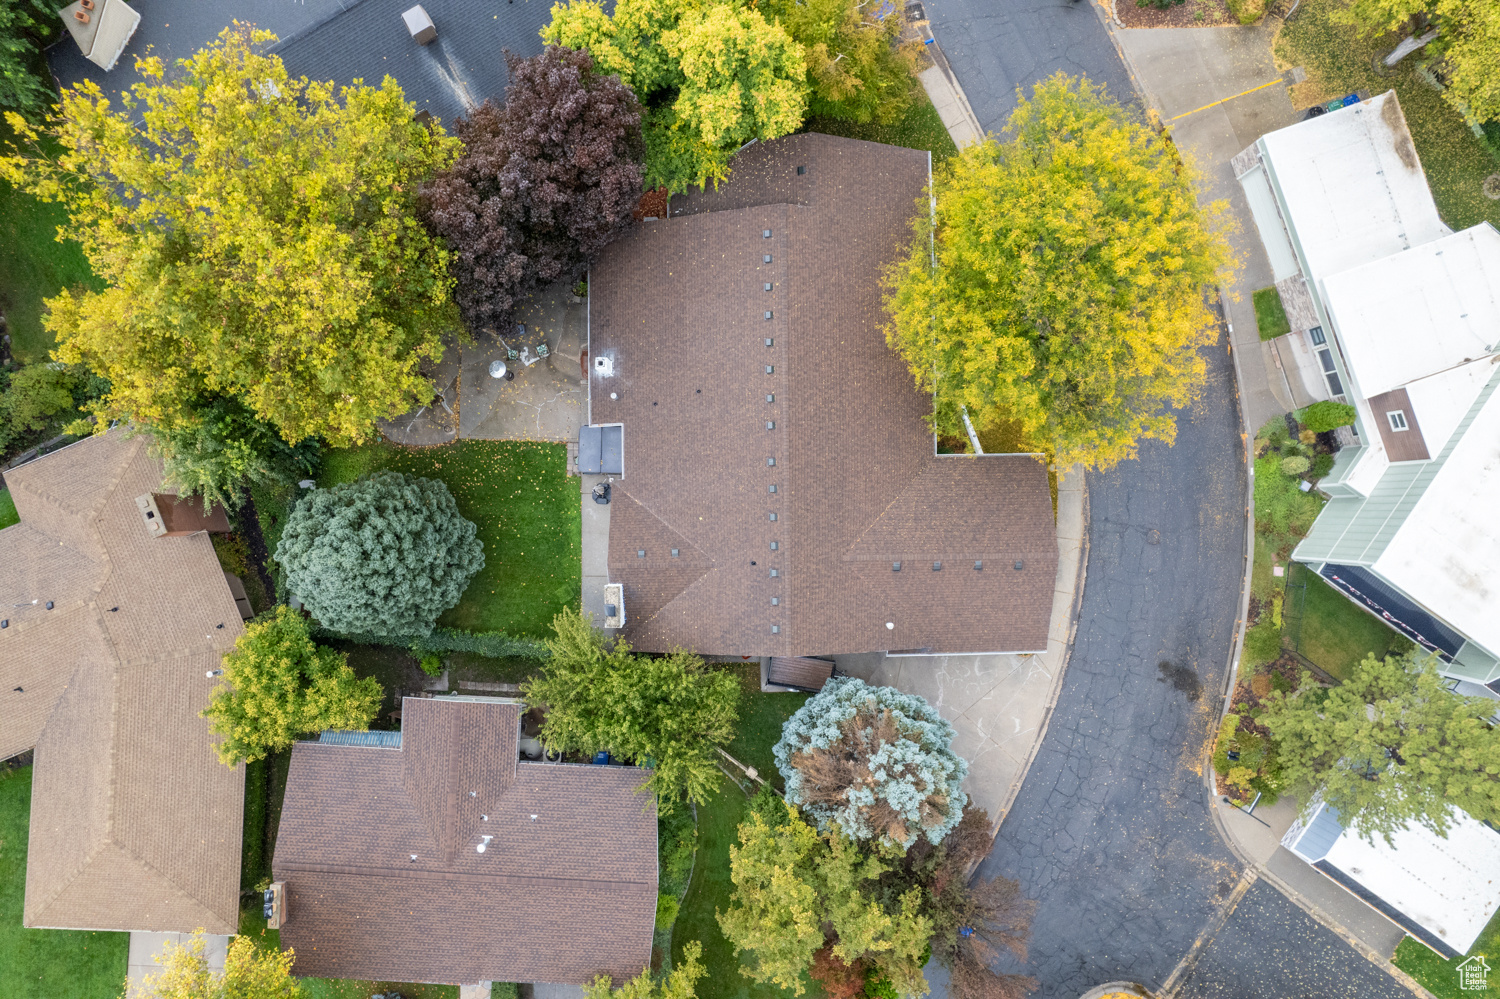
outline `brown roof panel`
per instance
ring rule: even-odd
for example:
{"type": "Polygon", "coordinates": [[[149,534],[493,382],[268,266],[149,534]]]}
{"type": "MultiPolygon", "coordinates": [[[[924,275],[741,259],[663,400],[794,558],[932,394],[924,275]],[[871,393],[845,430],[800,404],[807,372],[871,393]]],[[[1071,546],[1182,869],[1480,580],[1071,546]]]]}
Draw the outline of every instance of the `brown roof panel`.
{"type": "Polygon", "coordinates": [[[1374,420],[1389,460],[1393,462],[1430,460],[1431,456],[1406,388],[1403,387],[1369,398],[1368,403],[1374,414],[1374,420]],[[1398,431],[1391,425],[1389,413],[1402,412],[1407,429],[1398,431]]]}
{"type": "Polygon", "coordinates": [[[717,190],[674,199],[672,219],[643,225],[605,250],[591,272],[591,352],[614,359],[614,376],[591,375],[591,422],[624,424],[624,465],[611,515],[609,578],[626,586],[627,638],[644,651],[682,646],[709,653],[790,657],[920,647],[943,651],[1031,651],[1045,647],[1058,557],[1046,469],[1029,456],[938,457],[927,420],[932,400],[917,391],[906,365],[885,343],[880,274],[908,247],[928,176],[928,156],[916,151],[812,133],[751,146],[737,157],[731,179],[717,190]],[[867,567],[896,560],[967,559],[971,574],[925,579],[909,573],[893,586],[867,567]],[[662,550],[666,534],[686,539],[707,571],[677,567],[662,550]],[[1026,570],[1012,577],[972,572],[974,560],[1023,560],[1026,570]],[[884,623],[900,619],[901,635],[884,623]]]}
{"type": "Polygon", "coordinates": [[[237,922],[244,770],[219,764],[207,722],[197,714],[208,702],[215,682],[204,676],[242,631],[239,614],[207,536],[152,538],[141,520],[134,497],[159,489],[163,472],[141,439],[114,429],[7,472],[22,523],[0,532],[0,602],[24,605],[7,612],[12,626],[0,631],[0,753],[36,748],[24,921],[27,926],[111,930],[234,932],[237,922]]]}
{"type": "Polygon", "coordinates": [[[645,775],[635,768],[518,762],[519,706],[491,699],[405,699],[401,749],[302,743],[294,746],[274,865],[276,878],[286,883],[290,898],[281,940],[296,951],[299,974],[424,982],[529,981],[582,983],[603,972],[619,980],[637,974],[649,959],[657,883],[655,807],[650,796],[637,791],[645,775]]]}

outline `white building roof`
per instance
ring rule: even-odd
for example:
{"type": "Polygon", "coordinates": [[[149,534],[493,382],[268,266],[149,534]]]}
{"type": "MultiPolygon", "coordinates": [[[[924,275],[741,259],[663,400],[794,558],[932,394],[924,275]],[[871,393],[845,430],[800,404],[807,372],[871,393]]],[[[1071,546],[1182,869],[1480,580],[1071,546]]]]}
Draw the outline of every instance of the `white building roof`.
{"type": "Polygon", "coordinates": [[[1449,232],[1439,217],[1397,99],[1391,90],[1370,100],[1264,135],[1261,142],[1313,281],[1441,237],[1449,232]]]}
{"type": "MultiPolygon", "coordinates": [[[[1487,355],[1500,340],[1500,234],[1487,221],[1469,229],[1324,278],[1324,300],[1336,326],[1344,358],[1360,395],[1372,397],[1487,355]]],[[[1426,434],[1427,414],[1419,410],[1426,434]]]]}
{"type": "MultiPolygon", "coordinates": [[[[1490,396],[1373,566],[1375,571],[1485,649],[1500,652],[1500,528],[1495,513],[1500,500],[1500,394],[1499,390],[1490,396]]],[[[1476,362],[1476,367],[1489,369],[1492,378],[1500,372],[1500,365],[1487,361],[1476,362]]],[[[1497,856],[1495,871],[1500,872],[1500,860],[1497,856]]]]}
{"type": "Polygon", "coordinates": [[[1324,834],[1338,828],[1336,814],[1320,803],[1307,823],[1294,825],[1282,843],[1308,862],[1325,861],[1460,954],[1467,953],[1500,905],[1500,834],[1460,810],[1452,808],[1449,834],[1446,839],[1420,826],[1407,826],[1393,835],[1390,845],[1378,833],[1368,842],[1354,828],[1342,829],[1329,847],[1324,834]]]}

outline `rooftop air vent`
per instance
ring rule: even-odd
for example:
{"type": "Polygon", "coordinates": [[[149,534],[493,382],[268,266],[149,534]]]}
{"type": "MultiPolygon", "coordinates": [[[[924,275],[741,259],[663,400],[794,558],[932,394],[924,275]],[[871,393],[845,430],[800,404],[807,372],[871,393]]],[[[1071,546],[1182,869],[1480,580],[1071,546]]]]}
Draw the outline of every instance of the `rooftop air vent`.
{"type": "Polygon", "coordinates": [[[606,355],[600,355],[595,357],[594,362],[594,374],[600,377],[609,377],[613,375],[613,360],[612,356],[606,355]]]}
{"type": "Polygon", "coordinates": [[[419,4],[403,12],[401,17],[413,39],[420,45],[424,46],[429,44],[436,39],[437,35],[434,23],[424,7],[419,4]]]}

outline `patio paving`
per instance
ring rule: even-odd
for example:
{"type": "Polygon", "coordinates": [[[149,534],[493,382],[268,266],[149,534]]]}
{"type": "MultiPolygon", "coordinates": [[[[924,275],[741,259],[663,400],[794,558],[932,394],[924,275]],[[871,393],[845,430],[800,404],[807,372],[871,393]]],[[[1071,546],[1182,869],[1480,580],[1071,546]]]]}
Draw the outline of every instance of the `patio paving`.
{"type": "Polygon", "coordinates": [[[571,281],[563,280],[550,286],[523,305],[517,314],[518,331],[502,338],[485,335],[472,345],[451,345],[431,374],[437,393],[433,404],[378,424],[383,435],[395,443],[421,446],[445,444],[455,439],[528,440],[563,442],[576,440],[586,417],[587,387],[582,375],[582,353],[587,342],[588,303],[571,295],[571,281]],[[499,360],[515,378],[492,377],[491,365],[499,360]]]}

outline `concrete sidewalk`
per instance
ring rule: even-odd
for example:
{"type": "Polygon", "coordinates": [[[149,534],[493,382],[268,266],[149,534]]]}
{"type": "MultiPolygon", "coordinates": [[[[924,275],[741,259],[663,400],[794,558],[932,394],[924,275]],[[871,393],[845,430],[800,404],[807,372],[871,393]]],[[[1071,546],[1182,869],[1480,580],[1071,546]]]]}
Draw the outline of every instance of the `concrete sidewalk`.
{"type": "MultiPolygon", "coordinates": [[[[135,931],[130,933],[128,960],[127,999],[150,999],[155,993],[142,988],[141,983],[146,975],[160,976],[163,969],[159,962],[168,944],[186,946],[192,939],[193,934],[173,932],[147,932],[135,931]]],[[[230,937],[223,935],[204,935],[204,953],[210,971],[221,974],[224,970],[230,937]]]]}
{"type": "Polygon", "coordinates": [[[1087,497],[1084,474],[1076,469],[1059,484],[1057,531],[1060,557],[1046,653],[1031,655],[888,656],[882,653],[834,657],[840,671],[879,684],[924,696],[958,731],[952,748],[971,764],[964,787],[973,802],[987,811],[996,830],[1011,806],[1046,730],[1072,645],[1087,560],[1087,497]]]}

